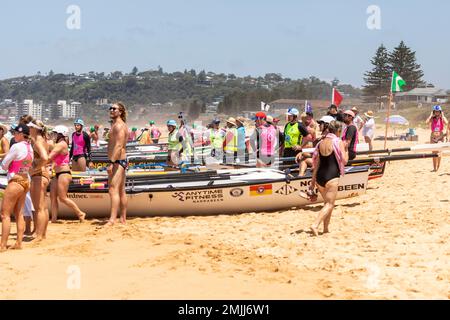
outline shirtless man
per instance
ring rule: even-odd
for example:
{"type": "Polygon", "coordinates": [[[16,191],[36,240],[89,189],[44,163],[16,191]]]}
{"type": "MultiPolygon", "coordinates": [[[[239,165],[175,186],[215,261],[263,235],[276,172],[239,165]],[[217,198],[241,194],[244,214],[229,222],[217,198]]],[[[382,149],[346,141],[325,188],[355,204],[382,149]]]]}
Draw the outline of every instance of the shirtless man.
{"type": "Polygon", "coordinates": [[[125,107],[120,101],[109,108],[112,124],[108,144],[108,158],[110,163],[107,169],[109,180],[109,192],[111,200],[111,215],[107,225],[112,226],[116,222],[119,209],[120,207],[120,222],[126,224],[127,200],[125,189],[126,170],[127,166],[126,145],[128,138],[128,128],[126,124],[127,113],[125,107]]]}

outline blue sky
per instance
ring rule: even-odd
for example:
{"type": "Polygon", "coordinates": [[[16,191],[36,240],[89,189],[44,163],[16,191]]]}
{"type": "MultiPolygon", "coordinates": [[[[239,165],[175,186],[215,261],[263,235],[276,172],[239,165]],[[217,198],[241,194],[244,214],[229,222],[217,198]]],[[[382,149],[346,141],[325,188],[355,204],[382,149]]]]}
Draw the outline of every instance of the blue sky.
{"type": "Polygon", "coordinates": [[[445,89],[450,89],[450,43],[448,33],[450,29],[450,2],[445,0],[414,1],[398,0],[393,1],[377,0],[314,1],[292,0],[179,0],[157,1],[133,0],[126,1],[108,0],[38,0],[1,0],[0,5],[0,79],[51,71],[67,73],[78,73],[90,71],[107,72],[118,70],[129,72],[135,65],[140,70],[155,69],[159,64],[167,71],[191,69],[259,76],[272,71],[293,78],[315,76],[328,81],[337,76],[342,82],[362,86],[364,72],[371,68],[370,60],[381,42],[391,49],[403,40],[417,52],[417,58],[425,73],[425,80],[445,89]],[[70,15],[65,12],[69,5],[78,5],[81,10],[81,30],[69,30],[65,24],[70,15]],[[369,16],[366,12],[369,5],[378,5],[381,10],[381,30],[368,30],[366,23],[369,16]]]}

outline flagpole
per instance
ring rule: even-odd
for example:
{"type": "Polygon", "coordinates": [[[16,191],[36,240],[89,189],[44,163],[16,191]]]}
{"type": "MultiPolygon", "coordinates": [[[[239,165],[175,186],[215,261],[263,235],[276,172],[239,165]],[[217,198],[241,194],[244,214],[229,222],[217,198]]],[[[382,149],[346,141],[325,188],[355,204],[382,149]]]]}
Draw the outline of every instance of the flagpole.
{"type": "Polygon", "coordinates": [[[386,114],[386,118],[385,133],[384,148],[386,151],[387,145],[387,137],[390,120],[390,110],[393,97],[393,93],[392,89],[394,80],[394,70],[392,74],[391,87],[389,97],[388,106],[386,114]]]}
{"type": "Polygon", "coordinates": [[[334,96],[335,91],[335,87],[333,87],[332,92],[332,97],[331,101],[332,101],[331,103],[333,106],[334,102],[334,98],[335,94],[334,96]]]}

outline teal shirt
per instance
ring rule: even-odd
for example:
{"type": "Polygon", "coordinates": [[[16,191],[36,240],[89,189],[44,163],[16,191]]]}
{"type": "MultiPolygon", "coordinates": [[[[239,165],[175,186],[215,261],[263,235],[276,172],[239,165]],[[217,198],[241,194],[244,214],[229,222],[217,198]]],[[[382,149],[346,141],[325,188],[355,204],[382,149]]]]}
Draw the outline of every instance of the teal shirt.
{"type": "Polygon", "coordinates": [[[237,135],[238,137],[237,142],[237,146],[238,150],[244,150],[246,149],[245,140],[246,136],[245,131],[245,127],[240,127],[238,128],[237,129],[237,135]]]}

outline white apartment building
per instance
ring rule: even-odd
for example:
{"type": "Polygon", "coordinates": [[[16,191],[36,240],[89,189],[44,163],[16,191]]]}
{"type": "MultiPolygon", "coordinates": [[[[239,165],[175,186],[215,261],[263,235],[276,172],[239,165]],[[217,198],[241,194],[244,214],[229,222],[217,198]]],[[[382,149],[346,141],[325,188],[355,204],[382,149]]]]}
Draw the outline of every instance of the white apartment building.
{"type": "Polygon", "coordinates": [[[33,100],[31,99],[25,99],[22,104],[18,104],[16,110],[16,114],[18,119],[19,118],[23,115],[27,115],[28,114],[37,119],[42,119],[42,111],[43,109],[41,104],[35,104],[33,100]]]}
{"type": "Polygon", "coordinates": [[[80,114],[81,104],[82,103],[77,102],[73,102],[67,105],[67,101],[63,100],[58,100],[57,104],[61,109],[61,114],[62,118],[69,119],[73,119],[78,118],[80,114]]]}

